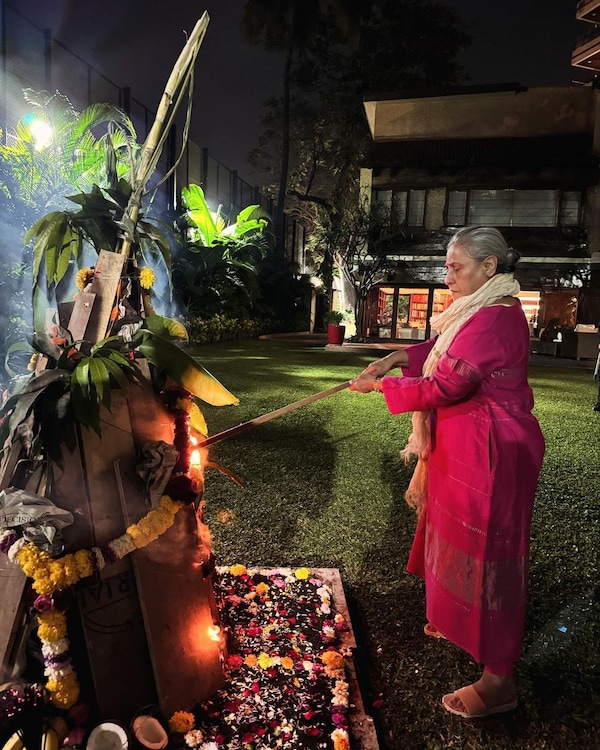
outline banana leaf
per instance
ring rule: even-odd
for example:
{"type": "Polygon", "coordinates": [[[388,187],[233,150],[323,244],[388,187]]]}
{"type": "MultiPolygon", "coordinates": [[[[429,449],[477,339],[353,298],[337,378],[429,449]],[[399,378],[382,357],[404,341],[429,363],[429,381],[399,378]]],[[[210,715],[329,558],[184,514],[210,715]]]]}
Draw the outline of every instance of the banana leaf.
{"type": "Polygon", "coordinates": [[[238,405],[240,401],[223,386],[204,368],[194,359],[184,351],[162,337],[154,334],[150,330],[144,329],[134,336],[134,348],[152,364],[168,373],[169,377],[198,398],[214,406],[238,405]]]}
{"type": "Polygon", "coordinates": [[[192,429],[200,433],[204,437],[208,437],[208,428],[204,416],[196,403],[193,403],[191,409],[188,414],[189,418],[189,424],[192,429]]]}
{"type": "Polygon", "coordinates": [[[157,315],[151,315],[146,318],[145,325],[152,333],[168,338],[188,342],[188,334],[186,328],[180,322],[173,319],[157,315]]]}
{"type": "Polygon", "coordinates": [[[28,344],[24,342],[15,342],[9,346],[6,352],[4,360],[4,368],[10,377],[16,377],[18,373],[10,365],[11,358],[15,355],[26,353],[30,355],[33,353],[32,347],[28,344]]]}

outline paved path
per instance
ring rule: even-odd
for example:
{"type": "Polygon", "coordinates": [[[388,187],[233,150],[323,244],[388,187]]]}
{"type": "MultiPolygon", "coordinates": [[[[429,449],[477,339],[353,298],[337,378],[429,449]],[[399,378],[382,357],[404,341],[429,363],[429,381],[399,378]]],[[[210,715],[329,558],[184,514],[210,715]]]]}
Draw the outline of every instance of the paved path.
{"type": "MultiPolygon", "coordinates": [[[[323,346],[329,351],[340,351],[357,353],[369,356],[384,356],[386,351],[404,349],[413,345],[406,343],[362,343],[346,342],[342,345],[335,345],[327,344],[327,333],[315,333],[302,332],[298,333],[274,334],[259,337],[265,340],[275,340],[286,341],[301,346],[312,346],[319,347],[323,346]]],[[[586,359],[578,360],[546,355],[535,352],[530,354],[530,366],[542,366],[586,369],[593,371],[595,364],[595,359],[586,359]]]]}

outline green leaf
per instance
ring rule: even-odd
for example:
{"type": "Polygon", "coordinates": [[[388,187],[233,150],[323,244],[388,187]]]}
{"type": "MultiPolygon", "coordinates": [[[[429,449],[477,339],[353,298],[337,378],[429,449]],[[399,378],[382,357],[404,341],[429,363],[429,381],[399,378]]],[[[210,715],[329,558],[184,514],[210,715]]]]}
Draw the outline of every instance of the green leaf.
{"type": "Polygon", "coordinates": [[[115,361],[108,357],[104,357],[103,360],[107,370],[117,383],[122,390],[127,391],[129,387],[130,382],[124,371],[115,361]]]}
{"type": "Polygon", "coordinates": [[[90,381],[89,383],[90,358],[86,357],[80,361],[74,369],[71,381],[72,385],[72,389],[79,389],[84,399],[90,399],[90,381]]]}
{"type": "Polygon", "coordinates": [[[197,362],[185,352],[170,342],[158,336],[153,335],[146,330],[138,347],[138,351],[156,366],[162,369],[176,382],[195,396],[214,406],[237,405],[240,401],[223,386],[207,371],[197,362]]]}
{"type": "Polygon", "coordinates": [[[155,334],[180,340],[186,342],[189,340],[186,328],[179,321],[158,315],[149,315],[145,322],[146,328],[155,334]]]}
{"type": "Polygon", "coordinates": [[[182,199],[183,203],[187,208],[186,216],[190,224],[198,229],[202,237],[202,241],[206,246],[210,246],[215,240],[218,234],[217,227],[206,201],[202,189],[198,185],[192,184],[182,189],[182,199]]]}
{"type": "Polygon", "coordinates": [[[190,427],[198,432],[205,437],[208,435],[208,428],[204,416],[196,403],[193,403],[191,409],[188,414],[190,427]]]}
{"type": "Polygon", "coordinates": [[[110,409],[111,402],[110,383],[109,373],[105,363],[100,357],[90,357],[89,362],[89,375],[91,384],[96,391],[97,399],[102,402],[107,409],[110,409]]]}
{"type": "Polygon", "coordinates": [[[32,353],[33,351],[32,347],[27,342],[16,342],[9,346],[6,352],[4,360],[4,368],[10,377],[17,377],[17,372],[10,367],[10,360],[12,355],[25,352],[32,353]]]}
{"type": "MultiPolygon", "coordinates": [[[[56,211],[50,213],[43,217],[37,222],[33,226],[26,234],[24,240],[26,246],[34,239],[33,256],[33,284],[37,282],[42,260],[45,260],[47,272],[48,270],[48,262],[45,257],[49,247],[53,246],[53,240],[56,236],[57,231],[66,220],[66,216],[64,212],[56,211]]],[[[51,263],[51,274],[47,276],[49,280],[54,276],[54,267],[51,263]]]]}

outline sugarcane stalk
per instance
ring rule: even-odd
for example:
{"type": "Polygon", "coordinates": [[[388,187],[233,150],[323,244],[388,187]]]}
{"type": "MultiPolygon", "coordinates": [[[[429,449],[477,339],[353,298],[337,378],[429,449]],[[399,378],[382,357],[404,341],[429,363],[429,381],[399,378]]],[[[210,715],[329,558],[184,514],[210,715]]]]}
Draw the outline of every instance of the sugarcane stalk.
{"type": "MultiPolygon", "coordinates": [[[[205,34],[210,18],[206,10],[196,24],[188,40],[175,64],[169,77],[159,104],[154,122],[143,145],[133,182],[133,190],[125,214],[127,218],[126,224],[135,226],[138,222],[142,194],[149,179],[154,171],[162,150],[164,124],[174,99],[183,82],[188,80],[205,34]]],[[[132,240],[132,232],[126,231],[122,239],[120,253],[125,257],[129,256],[132,240]]]]}

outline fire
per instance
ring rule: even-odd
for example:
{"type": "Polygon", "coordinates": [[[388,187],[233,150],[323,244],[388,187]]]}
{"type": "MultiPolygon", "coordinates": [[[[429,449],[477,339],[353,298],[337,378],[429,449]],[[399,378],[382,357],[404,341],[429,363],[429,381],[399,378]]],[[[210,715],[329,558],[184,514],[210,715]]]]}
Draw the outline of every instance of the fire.
{"type": "Polygon", "coordinates": [[[213,641],[218,642],[220,641],[221,633],[221,628],[216,625],[210,625],[207,630],[208,638],[213,641]]]}

